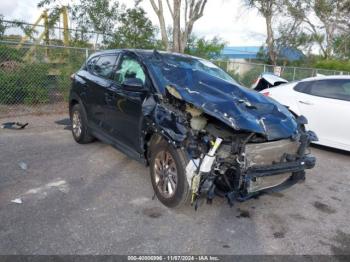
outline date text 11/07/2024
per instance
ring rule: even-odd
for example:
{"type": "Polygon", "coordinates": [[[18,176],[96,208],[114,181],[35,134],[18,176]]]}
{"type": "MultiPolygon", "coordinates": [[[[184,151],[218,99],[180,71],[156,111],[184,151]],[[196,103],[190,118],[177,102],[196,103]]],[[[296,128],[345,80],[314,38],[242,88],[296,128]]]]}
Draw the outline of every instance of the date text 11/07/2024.
{"type": "Polygon", "coordinates": [[[127,259],[129,261],[220,261],[220,258],[216,256],[201,255],[193,256],[178,256],[174,255],[168,256],[170,255],[164,256],[157,256],[151,255],[149,256],[128,256],[127,259]]]}

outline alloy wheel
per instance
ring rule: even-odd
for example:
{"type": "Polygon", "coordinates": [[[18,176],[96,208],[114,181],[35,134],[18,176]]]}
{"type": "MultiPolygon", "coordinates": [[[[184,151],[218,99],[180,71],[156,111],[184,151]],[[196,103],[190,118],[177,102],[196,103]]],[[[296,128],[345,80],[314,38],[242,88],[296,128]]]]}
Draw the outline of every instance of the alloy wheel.
{"type": "Polygon", "coordinates": [[[81,117],[79,111],[74,111],[73,113],[72,122],[72,126],[74,135],[78,138],[79,137],[80,137],[82,130],[82,126],[81,117]]]}
{"type": "Polygon", "coordinates": [[[165,151],[159,151],[155,158],[154,164],[154,168],[155,182],[158,190],[163,197],[167,198],[171,198],[175,193],[177,186],[178,176],[175,162],[172,156],[169,152],[165,151]]]}

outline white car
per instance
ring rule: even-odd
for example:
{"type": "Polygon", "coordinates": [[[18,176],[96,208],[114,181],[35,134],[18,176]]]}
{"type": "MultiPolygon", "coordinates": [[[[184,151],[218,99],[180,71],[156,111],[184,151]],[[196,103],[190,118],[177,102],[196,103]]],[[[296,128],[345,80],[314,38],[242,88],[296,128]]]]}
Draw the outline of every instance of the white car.
{"type": "Polygon", "coordinates": [[[260,92],[276,100],[280,103],[288,107],[291,112],[298,116],[303,115],[309,120],[306,128],[313,131],[317,134],[319,141],[314,143],[344,150],[350,151],[350,76],[324,76],[320,77],[309,78],[298,82],[293,82],[276,87],[263,90],[260,92]]]}

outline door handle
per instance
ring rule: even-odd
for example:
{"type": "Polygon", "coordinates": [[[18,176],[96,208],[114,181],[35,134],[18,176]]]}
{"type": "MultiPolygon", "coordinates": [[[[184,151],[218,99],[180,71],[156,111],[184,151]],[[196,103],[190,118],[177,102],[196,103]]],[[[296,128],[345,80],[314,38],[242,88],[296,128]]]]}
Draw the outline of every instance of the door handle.
{"type": "Polygon", "coordinates": [[[312,105],[314,104],[308,101],[301,101],[300,99],[299,103],[306,105],[312,105]]]}

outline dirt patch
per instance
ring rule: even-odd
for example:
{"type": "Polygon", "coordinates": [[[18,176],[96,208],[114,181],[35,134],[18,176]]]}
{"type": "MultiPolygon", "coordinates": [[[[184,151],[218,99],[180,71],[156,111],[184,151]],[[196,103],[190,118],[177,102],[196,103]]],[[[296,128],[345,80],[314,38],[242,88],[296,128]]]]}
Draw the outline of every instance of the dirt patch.
{"type": "Polygon", "coordinates": [[[330,239],[328,239],[335,242],[331,243],[327,241],[319,240],[319,243],[323,245],[324,246],[329,246],[332,253],[332,254],[337,256],[335,260],[336,261],[349,261],[348,257],[350,254],[350,234],[348,234],[340,230],[337,230],[336,235],[330,239]]]}
{"type": "Polygon", "coordinates": [[[275,197],[280,198],[284,197],[284,194],[283,194],[279,192],[271,192],[273,193],[269,193],[269,195],[275,197]]]}
{"type": "Polygon", "coordinates": [[[339,192],[338,188],[334,186],[329,186],[328,189],[329,190],[333,192],[339,192]]]}
{"type": "Polygon", "coordinates": [[[19,104],[7,105],[0,105],[0,119],[2,118],[6,118],[24,116],[40,116],[54,114],[67,113],[68,111],[68,102],[62,102],[52,103],[32,105],[19,104]]]}
{"type": "Polygon", "coordinates": [[[158,218],[162,216],[162,213],[160,208],[156,207],[151,207],[153,208],[147,208],[143,209],[143,214],[151,218],[158,218]]]}
{"type": "Polygon", "coordinates": [[[309,190],[313,191],[315,189],[313,187],[306,184],[305,183],[305,187],[309,190]]]}
{"type": "Polygon", "coordinates": [[[342,200],[336,197],[332,196],[331,199],[341,202],[342,200]]]}
{"type": "Polygon", "coordinates": [[[246,210],[239,209],[237,210],[239,213],[240,214],[235,217],[239,218],[250,218],[250,212],[246,210]]]}
{"type": "MultiPolygon", "coordinates": [[[[331,245],[331,249],[333,254],[338,255],[350,255],[350,234],[345,233],[339,230],[338,230],[336,235],[333,239],[336,243],[336,245],[331,245]]],[[[349,261],[348,259],[347,261],[349,261]]]]}
{"type": "Polygon", "coordinates": [[[273,234],[274,238],[278,239],[286,237],[285,236],[285,232],[279,231],[278,232],[274,232],[273,234]]]}
{"type": "Polygon", "coordinates": [[[280,239],[284,238],[287,232],[288,232],[288,228],[285,219],[275,214],[272,213],[268,215],[268,218],[267,218],[270,224],[271,231],[270,231],[275,239],[280,239]]]}
{"type": "Polygon", "coordinates": [[[299,214],[290,214],[290,217],[294,219],[299,221],[303,221],[307,220],[305,217],[299,214]]]}
{"type": "Polygon", "coordinates": [[[314,207],[320,211],[324,213],[331,214],[337,213],[335,212],[337,211],[326,204],[323,203],[318,201],[315,201],[313,204],[314,207]]]}

